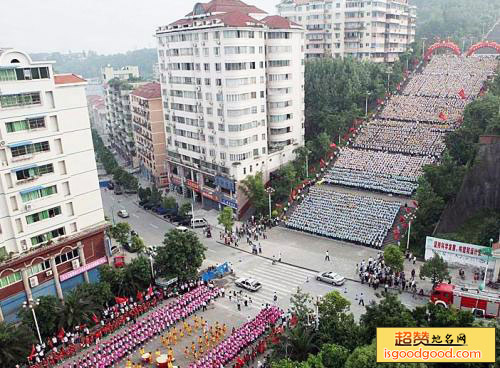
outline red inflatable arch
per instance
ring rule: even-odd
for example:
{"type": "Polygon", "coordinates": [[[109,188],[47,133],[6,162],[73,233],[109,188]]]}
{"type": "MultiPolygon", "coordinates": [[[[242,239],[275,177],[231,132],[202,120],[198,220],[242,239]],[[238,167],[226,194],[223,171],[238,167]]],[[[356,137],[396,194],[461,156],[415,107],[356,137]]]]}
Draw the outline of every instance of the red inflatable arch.
{"type": "Polygon", "coordinates": [[[446,41],[442,40],[444,41],[437,42],[431,45],[427,50],[425,54],[425,60],[429,61],[433,53],[436,49],[442,48],[446,48],[452,50],[457,56],[461,55],[461,52],[459,47],[454,43],[450,41],[446,41]]]}
{"type": "Polygon", "coordinates": [[[482,48],[490,48],[495,49],[497,53],[500,53],[500,44],[494,41],[482,41],[480,42],[475,44],[471,46],[466,55],[467,57],[472,55],[478,50],[482,48]]]}

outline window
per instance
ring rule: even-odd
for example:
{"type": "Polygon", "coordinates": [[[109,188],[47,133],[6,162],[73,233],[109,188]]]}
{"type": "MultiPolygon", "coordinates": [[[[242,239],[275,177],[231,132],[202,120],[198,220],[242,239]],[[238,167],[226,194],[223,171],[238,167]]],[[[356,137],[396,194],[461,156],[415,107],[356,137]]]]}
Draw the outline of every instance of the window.
{"type": "Polygon", "coordinates": [[[16,176],[17,180],[23,180],[27,179],[32,178],[54,172],[53,164],[45,164],[47,165],[43,165],[25,169],[23,169],[16,171],[16,176]]]}
{"type": "Polygon", "coordinates": [[[37,67],[35,68],[20,68],[4,69],[0,70],[0,81],[25,80],[49,79],[49,74],[48,67],[37,67]]]}
{"type": "Polygon", "coordinates": [[[79,258],[79,254],[78,249],[75,249],[71,251],[60,255],[55,257],[55,261],[56,265],[70,261],[76,258],[79,258]]]}
{"type": "Polygon", "coordinates": [[[219,72],[221,71],[221,64],[220,63],[216,63],[215,65],[216,71],[220,71],[219,72]]]}
{"type": "Polygon", "coordinates": [[[46,270],[51,268],[49,259],[46,261],[42,262],[30,267],[30,268],[27,269],[28,277],[30,277],[46,270]]]}
{"type": "Polygon", "coordinates": [[[40,142],[11,148],[12,157],[17,157],[21,156],[35,153],[46,152],[50,150],[50,147],[48,141],[43,141],[45,142],[40,142]]]}
{"type": "Polygon", "coordinates": [[[29,92],[31,93],[10,94],[4,95],[0,95],[0,107],[4,108],[18,106],[41,104],[40,92],[29,92]]]}
{"type": "Polygon", "coordinates": [[[21,193],[21,197],[23,202],[27,202],[52,195],[57,193],[57,189],[56,185],[55,185],[45,188],[37,189],[29,191],[30,192],[21,193]]]}
{"type": "Polygon", "coordinates": [[[64,227],[61,227],[45,233],[32,237],[31,240],[32,245],[36,245],[50,240],[57,237],[65,235],[65,231],[64,227]]]}
{"type": "Polygon", "coordinates": [[[59,206],[53,208],[36,213],[26,216],[26,218],[27,224],[31,224],[34,223],[54,217],[61,214],[61,207],[59,206]]]}
{"type": "Polygon", "coordinates": [[[286,67],[290,66],[290,60],[270,60],[266,63],[268,63],[268,67],[286,67]]]}
{"type": "Polygon", "coordinates": [[[0,69],[0,82],[3,81],[13,81],[17,79],[16,74],[16,72],[14,68],[10,69],[0,69]]]}
{"type": "Polygon", "coordinates": [[[45,123],[45,119],[44,117],[40,117],[38,118],[34,118],[6,123],[6,129],[8,133],[12,133],[15,132],[28,130],[45,128],[46,127],[45,123]]]}
{"type": "Polygon", "coordinates": [[[211,81],[210,78],[205,78],[205,84],[206,86],[210,86],[211,85],[211,81]]]}
{"type": "Polygon", "coordinates": [[[218,123],[218,130],[221,131],[225,131],[225,127],[224,124],[220,123],[219,125],[218,123]]]}
{"type": "Polygon", "coordinates": [[[20,272],[16,272],[7,276],[0,278],[0,288],[4,288],[8,286],[17,282],[21,281],[22,277],[20,272]]]}

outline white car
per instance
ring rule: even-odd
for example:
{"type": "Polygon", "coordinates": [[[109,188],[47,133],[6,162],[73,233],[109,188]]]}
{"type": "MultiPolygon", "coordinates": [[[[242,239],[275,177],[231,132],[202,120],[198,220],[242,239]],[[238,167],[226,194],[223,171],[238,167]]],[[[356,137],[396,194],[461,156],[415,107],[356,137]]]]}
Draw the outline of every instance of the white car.
{"type": "Polygon", "coordinates": [[[240,278],[235,281],[235,285],[254,292],[258,290],[262,287],[261,283],[251,278],[240,278]]]}
{"type": "Polygon", "coordinates": [[[344,284],[345,282],[345,278],[333,272],[321,272],[316,276],[316,280],[326,282],[324,283],[329,283],[336,286],[340,286],[344,284]]]}
{"type": "Polygon", "coordinates": [[[183,226],[179,226],[175,228],[177,229],[176,230],[180,231],[181,232],[187,232],[189,229],[187,227],[183,226]]]}
{"type": "Polygon", "coordinates": [[[123,210],[119,210],[117,214],[118,214],[119,217],[124,218],[128,218],[129,216],[128,212],[126,210],[122,209],[123,210]]]}

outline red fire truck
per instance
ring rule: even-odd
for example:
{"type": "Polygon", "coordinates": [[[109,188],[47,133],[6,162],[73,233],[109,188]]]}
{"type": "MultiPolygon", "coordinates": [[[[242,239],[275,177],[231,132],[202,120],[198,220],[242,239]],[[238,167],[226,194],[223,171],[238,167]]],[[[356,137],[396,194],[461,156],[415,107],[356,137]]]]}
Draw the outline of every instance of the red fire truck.
{"type": "Polygon", "coordinates": [[[440,283],[432,291],[430,299],[433,304],[445,307],[452,305],[459,309],[470,310],[476,317],[483,318],[500,318],[500,294],[496,293],[479,291],[477,288],[473,289],[472,288],[460,287],[453,285],[444,283],[440,283]]]}

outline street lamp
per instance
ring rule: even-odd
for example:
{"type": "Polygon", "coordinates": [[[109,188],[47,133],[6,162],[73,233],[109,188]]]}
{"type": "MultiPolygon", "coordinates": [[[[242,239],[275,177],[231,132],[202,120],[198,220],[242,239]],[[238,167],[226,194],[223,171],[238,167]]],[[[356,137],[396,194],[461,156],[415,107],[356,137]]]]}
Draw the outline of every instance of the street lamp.
{"type": "Polygon", "coordinates": [[[23,308],[28,308],[31,310],[33,317],[38,336],[41,345],[43,343],[42,340],[39,328],[38,322],[36,317],[35,308],[37,306],[40,304],[40,299],[33,300],[31,297],[28,301],[24,301],[23,304],[23,308]]]}
{"type": "Polygon", "coordinates": [[[368,90],[366,93],[365,108],[365,119],[369,118],[368,117],[368,99],[371,94],[368,90]]]}
{"type": "Polygon", "coordinates": [[[390,92],[390,76],[392,73],[392,69],[389,68],[387,71],[388,78],[387,91],[389,94],[390,92]]]}
{"type": "Polygon", "coordinates": [[[275,191],[272,187],[269,187],[265,189],[265,190],[268,195],[269,203],[269,220],[271,220],[272,216],[271,198],[272,193],[276,192],[275,191]]]}
{"type": "Polygon", "coordinates": [[[425,53],[425,41],[428,39],[424,37],[422,37],[422,61],[423,61],[425,53]]]}
{"type": "Polygon", "coordinates": [[[306,155],[305,166],[306,174],[306,178],[308,178],[308,169],[309,171],[308,164],[308,156],[311,152],[312,153],[308,148],[304,146],[306,149],[305,153],[306,155]]]}
{"type": "Polygon", "coordinates": [[[483,251],[481,252],[483,253],[487,256],[487,260],[484,275],[483,282],[479,285],[479,289],[482,290],[484,290],[486,286],[487,272],[488,274],[489,259],[492,255],[492,244],[494,240],[491,237],[489,240],[489,248],[487,248],[483,251]]]}
{"type": "Polygon", "coordinates": [[[318,296],[316,296],[315,311],[315,327],[317,331],[319,327],[319,305],[322,299],[322,296],[320,295],[318,296]]]}

